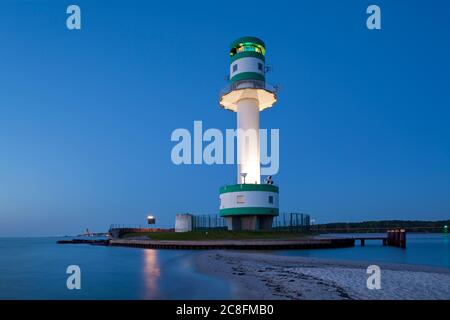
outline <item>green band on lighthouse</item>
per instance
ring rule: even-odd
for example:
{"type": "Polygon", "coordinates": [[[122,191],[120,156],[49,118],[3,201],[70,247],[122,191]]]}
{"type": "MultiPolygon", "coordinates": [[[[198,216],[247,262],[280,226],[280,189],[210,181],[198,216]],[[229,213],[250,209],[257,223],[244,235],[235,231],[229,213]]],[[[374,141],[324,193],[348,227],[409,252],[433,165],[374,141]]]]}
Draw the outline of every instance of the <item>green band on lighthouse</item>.
{"type": "Polygon", "coordinates": [[[234,185],[230,185],[222,186],[219,191],[220,194],[232,192],[247,191],[262,191],[278,193],[279,191],[279,187],[277,186],[266,184],[236,184],[234,185]]]}
{"type": "Polygon", "coordinates": [[[248,51],[245,51],[237,53],[230,58],[230,62],[232,63],[238,59],[246,57],[253,57],[261,59],[263,61],[265,61],[265,56],[260,53],[256,52],[248,51]]]}
{"type": "Polygon", "coordinates": [[[243,207],[241,208],[235,208],[221,209],[220,212],[220,216],[244,215],[270,215],[275,216],[279,215],[279,209],[277,208],[273,208],[251,207],[243,207]]]}
{"type": "Polygon", "coordinates": [[[258,73],[254,72],[244,72],[236,75],[231,78],[230,81],[233,82],[244,80],[250,80],[265,81],[265,77],[262,75],[258,73]]]}

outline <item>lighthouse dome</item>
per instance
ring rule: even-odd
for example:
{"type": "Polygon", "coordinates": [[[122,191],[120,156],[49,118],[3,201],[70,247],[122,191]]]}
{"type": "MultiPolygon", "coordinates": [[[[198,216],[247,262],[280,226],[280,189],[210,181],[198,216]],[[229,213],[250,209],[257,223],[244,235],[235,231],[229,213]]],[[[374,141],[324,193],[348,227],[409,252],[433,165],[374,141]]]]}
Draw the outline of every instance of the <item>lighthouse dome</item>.
{"type": "Polygon", "coordinates": [[[237,83],[243,81],[255,81],[265,83],[265,51],[266,51],[264,42],[260,39],[256,37],[246,36],[237,39],[230,44],[230,74],[229,78],[231,83],[237,83]]]}

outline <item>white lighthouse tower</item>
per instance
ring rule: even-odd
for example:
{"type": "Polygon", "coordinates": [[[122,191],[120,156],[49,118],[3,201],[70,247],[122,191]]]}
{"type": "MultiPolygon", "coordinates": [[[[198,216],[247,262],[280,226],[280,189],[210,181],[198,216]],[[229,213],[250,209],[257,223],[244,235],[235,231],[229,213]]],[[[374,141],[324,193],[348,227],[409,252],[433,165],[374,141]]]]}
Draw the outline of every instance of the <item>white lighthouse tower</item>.
{"type": "Polygon", "coordinates": [[[220,104],[223,108],[237,113],[237,183],[233,185],[227,185],[220,188],[220,215],[226,218],[229,230],[263,230],[271,228],[273,217],[279,214],[278,203],[278,197],[279,191],[278,187],[271,184],[261,184],[260,167],[260,155],[259,112],[270,107],[276,102],[277,94],[275,89],[268,86],[265,81],[265,44],[261,39],[254,37],[243,37],[234,41],[230,47],[230,86],[221,93],[220,104]]]}

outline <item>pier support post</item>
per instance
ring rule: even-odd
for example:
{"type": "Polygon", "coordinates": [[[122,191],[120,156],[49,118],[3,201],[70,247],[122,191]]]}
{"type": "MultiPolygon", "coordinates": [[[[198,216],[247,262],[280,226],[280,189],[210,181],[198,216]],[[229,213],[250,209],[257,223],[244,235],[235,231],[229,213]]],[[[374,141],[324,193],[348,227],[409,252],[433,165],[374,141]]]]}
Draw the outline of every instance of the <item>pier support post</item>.
{"type": "Polygon", "coordinates": [[[403,248],[406,248],[406,231],[403,229],[395,229],[393,230],[389,230],[387,234],[387,245],[392,246],[403,248]]]}

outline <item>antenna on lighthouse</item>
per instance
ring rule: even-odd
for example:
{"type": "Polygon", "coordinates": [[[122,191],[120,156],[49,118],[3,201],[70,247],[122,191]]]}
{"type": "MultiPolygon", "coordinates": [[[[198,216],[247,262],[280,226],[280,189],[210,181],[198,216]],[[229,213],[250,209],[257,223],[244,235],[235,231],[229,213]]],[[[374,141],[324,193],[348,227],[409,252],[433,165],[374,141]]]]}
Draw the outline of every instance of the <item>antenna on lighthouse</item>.
{"type": "Polygon", "coordinates": [[[245,179],[247,175],[247,173],[241,173],[241,177],[243,178],[243,184],[247,184],[245,182],[245,179]]]}

